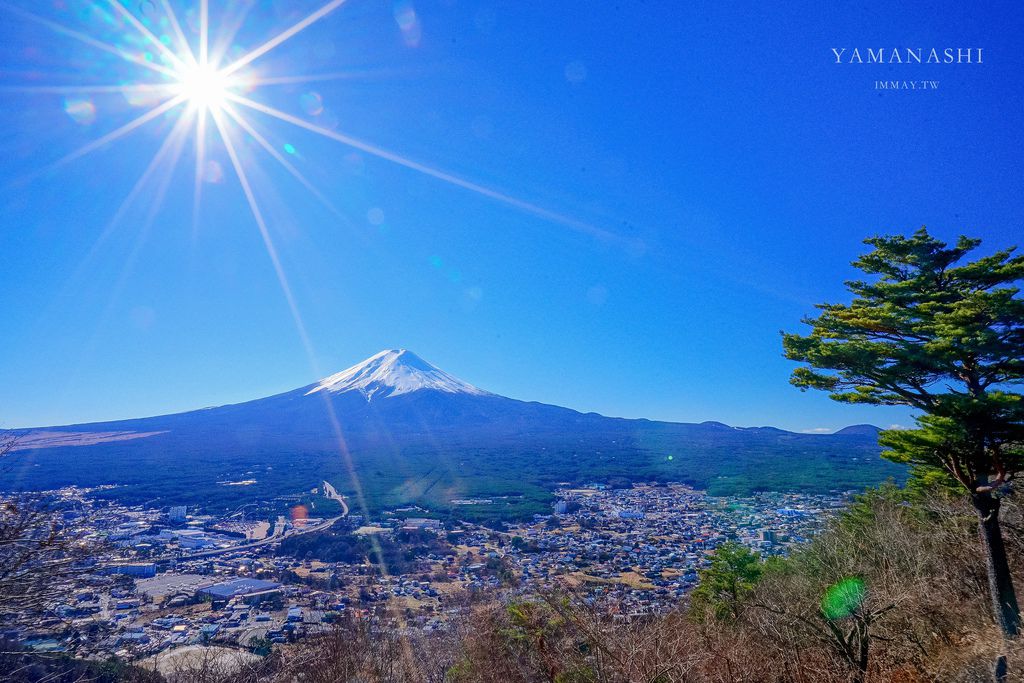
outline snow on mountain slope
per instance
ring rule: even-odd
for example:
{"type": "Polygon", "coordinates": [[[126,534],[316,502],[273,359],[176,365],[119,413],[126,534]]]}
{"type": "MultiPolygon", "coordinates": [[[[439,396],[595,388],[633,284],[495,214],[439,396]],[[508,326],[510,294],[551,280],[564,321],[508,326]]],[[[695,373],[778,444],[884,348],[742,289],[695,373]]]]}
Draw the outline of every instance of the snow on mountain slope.
{"type": "Polygon", "coordinates": [[[385,398],[427,389],[456,394],[485,395],[489,393],[471,385],[439,369],[405,349],[382,351],[360,363],[322,380],[309,390],[306,395],[321,391],[336,393],[359,391],[370,401],[375,398],[385,398]]]}

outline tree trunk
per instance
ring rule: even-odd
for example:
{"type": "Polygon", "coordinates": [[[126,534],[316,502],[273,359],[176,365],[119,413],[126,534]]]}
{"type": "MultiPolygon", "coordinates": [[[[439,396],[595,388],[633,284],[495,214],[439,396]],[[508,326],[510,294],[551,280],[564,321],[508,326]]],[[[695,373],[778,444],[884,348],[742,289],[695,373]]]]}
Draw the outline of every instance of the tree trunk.
{"type": "Polygon", "coordinates": [[[1000,501],[989,494],[973,494],[972,500],[979,518],[979,535],[985,551],[988,578],[993,616],[1006,638],[1013,639],[1020,633],[1020,612],[1007,559],[999,518],[1000,501]]]}
{"type": "Polygon", "coordinates": [[[866,680],[869,658],[869,650],[870,640],[868,631],[869,625],[865,622],[860,622],[857,629],[859,643],[858,662],[857,660],[858,671],[856,679],[856,683],[861,683],[866,680]]]}
{"type": "MultiPolygon", "coordinates": [[[[1009,567],[999,521],[1000,501],[988,493],[971,495],[979,520],[979,536],[985,550],[991,605],[995,621],[999,625],[1005,640],[1016,638],[1020,631],[1020,613],[1009,567]]],[[[993,672],[996,683],[1004,683],[1007,679],[1008,669],[1005,651],[996,658],[993,672]]]]}

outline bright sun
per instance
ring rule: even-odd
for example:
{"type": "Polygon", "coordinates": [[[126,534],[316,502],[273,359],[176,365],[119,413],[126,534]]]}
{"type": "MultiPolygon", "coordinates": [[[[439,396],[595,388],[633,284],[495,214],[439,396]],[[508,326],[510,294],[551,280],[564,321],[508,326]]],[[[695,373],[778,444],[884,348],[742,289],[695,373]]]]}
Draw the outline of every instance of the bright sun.
{"type": "MultiPolygon", "coordinates": [[[[400,155],[311,120],[322,111],[319,94],[311,92],[320,109],[300,118],[248,96],[263,87],[350,78],[357,72],[264,75],[250,65],[339,8],[347,0],[323,0],[325,4],[261,44],[232,59],[227,54],[244,19],[244,11],[211,43],[208,0],[194,0],[196,25],[192,26],[193,10],[189,10],[189,27],[195,29],[198,44],[185,32],[169,1],[139,3],[139,12],[149,16],[138,18],[125,5],[124,0],[105,0],[117,16],[137,31],[136,38],[124,37],[131,50],[18,9],[18,13],[57,32],[117,56],[126,62],[159,74],[159,81],[133,80],[122,84],[29,85],[28,90],[66,94],[65,108],[76,122],[91,123],[97,109],[83,94],[121,92],[132,106],[152,106],[126,123],[68,153],[43,170],[48,171],[103,148],[180,106],[182,113],[116,213],[115,222],[156,172],[175,167],[190,136],[195,150],[193,218],[198,216],[203,186],[212,167],[220,174],[220,164],[207,156],[207,135],[221,143],[219,150],[228,156],[264,241],[297,321],[297,311],[233,137],[255,142],[336,215],[339,211],[310,183],[286,155],[296,154],[294,145],[283,140],[272,143],[247,119],[255,112],[334,141],[359,152],[393,163],[540,217],[607,240],[616,236],[602,229],[400,155]],[[160,25],[159,37],[149,28],[160,25]],[[160,4],[163,16],[153,16],[160,4]]],[[[0,10],[7,6],[5,0],[0,0],[0,10]]]]}
{"type": "Polygon", "coordinates": [[[230,85],[230,78],[220,70],[210,64],[190,66],[181,72],[178,87],[179,94],[194,107],[201,110],[210,109],[216,110],[222,107],[228,97],[230,85]]]}

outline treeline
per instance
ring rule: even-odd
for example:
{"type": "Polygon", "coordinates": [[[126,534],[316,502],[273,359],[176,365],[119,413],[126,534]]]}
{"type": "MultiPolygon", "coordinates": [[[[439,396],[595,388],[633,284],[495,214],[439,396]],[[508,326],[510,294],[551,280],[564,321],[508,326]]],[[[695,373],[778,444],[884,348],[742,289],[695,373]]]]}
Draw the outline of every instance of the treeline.
{"type": "Polygon", "coordinates": [[[292,536],[283,540],[276,551],[278,555],[304,560],[318,560],[324,562],[342,562],[352,564],[368,563],[372,565],[388,567],[388,571],[399,574],[414,571],[417,562],[429,555],[447,555],[453,553],[452,548],[435,534],[418,530],[403,530],[393,534],[377,535],[373,537],[353,533],[351,526],[342,520],[329,529],[321,532],[292,536]]]}
{"type": "Polygon", "coordinates": [[[77,659],[62,653],[36,653],[7,640],[0,640],[0,680],[23,683],[166,683],[166,679],[157,673],[142,669],[113,658],[107,661],[89,661],[77,659]]]}
{"type": "Polygon", "coordinates": [[[329,529],[322,532],[292,536],[284,539],[278,547],[277,554],[303,560],[317,560],[328,562],[362,563],[371,551],[371,546],[366,536],[354,534],[349,526],[343,522],[339,522],[329,529]]]}

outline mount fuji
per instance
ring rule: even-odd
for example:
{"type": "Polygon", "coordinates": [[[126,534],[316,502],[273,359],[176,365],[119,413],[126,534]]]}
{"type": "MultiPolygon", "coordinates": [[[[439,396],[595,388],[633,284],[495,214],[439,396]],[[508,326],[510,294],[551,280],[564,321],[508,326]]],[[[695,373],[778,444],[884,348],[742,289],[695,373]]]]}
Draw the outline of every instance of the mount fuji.
{"type": "Polygon", "coordinates": [[[108,422],[31,429],[22,434],[6,472],[0,473],[0,487],[40,490],[72,485],[104,488],[98,493],[130,503],[195,504],[214,511],[257,501],[263,504],[309,490],[327,479],[343,494],[360,494],[371,511],[413,503],[436,511],[451,510],[457,501],[475,497],[492,502],[459,509],[460,516],[517,516],[545,510],[551,490],[558,485],[600,481],[616,485],[640,480],[683,481],[716,493],[746,493],[759,489],[821,491],[858,488],[905,474],[903,468],[880,459],[875,430],[859,428],[832,435],[800,434],[769,427],[737,428],[715,422],[692,424],[616,418],[504,397],[476,387],[436,367],[406,349],[384,350],[345,370],[314,383],[263,399],[169,415],[108,422]]]}
{"type": "Polygon", "coordinates": [[[359,391],[369,400],[401,395],[423,390],[437,391],[454,394],[485,395],[489,394],[456,378],[426,362],[411,352],[404,349],[382,351],[364,361],[341,372],[321,380],[308,394],[324,391],[336,394],[351,391],[359,391]]]}

